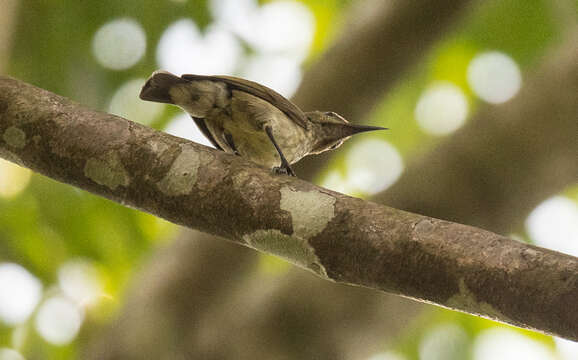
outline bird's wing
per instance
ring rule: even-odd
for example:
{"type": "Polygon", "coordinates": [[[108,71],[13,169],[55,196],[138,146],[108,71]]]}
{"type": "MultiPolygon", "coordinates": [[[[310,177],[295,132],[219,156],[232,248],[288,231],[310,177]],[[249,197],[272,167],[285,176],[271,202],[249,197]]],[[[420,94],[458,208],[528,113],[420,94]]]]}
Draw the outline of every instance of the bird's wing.
{"type": "Polygon", "coordinates": [[[306,116],[301,109],[280,94],[269,88],[255,82],[231,76],[210,76],[187,74],[180,76],[184,79],[193,81],[196,80],[204,80],[219,81],[223,82],[233,89],[240,90],[262,99],[272,104],[284,113],[297,124],[307,130],[307,124],[308,122],[306,116]]]}
{"type": "Polygon", "coordinates": [[[221,146],[217,143],[213,136],[210,132],[207,127],[204,119],[202,118],[192,117],[196,125],[205,137],[212,143],[215,148],[219,150],[224,151],[221,146]]]}

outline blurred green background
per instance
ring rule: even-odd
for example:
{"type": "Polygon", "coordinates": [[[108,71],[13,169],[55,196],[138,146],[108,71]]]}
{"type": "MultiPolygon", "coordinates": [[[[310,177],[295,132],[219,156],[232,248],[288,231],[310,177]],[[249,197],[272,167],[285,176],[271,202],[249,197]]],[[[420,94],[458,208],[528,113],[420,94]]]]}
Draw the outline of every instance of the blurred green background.
{"type": "MultiPolygon", "coordinates": [[[[202,141],[192,123],[174,107],[140,102],[136,95],[150,72],[162,68],[175,72],[232,74],[258,80],[290,97],[296,90],[302,76],[343,33],[353,0],[212,1],[208,0],[139,1],[3,0],[0,22],[0,71],[96,109],[117,114],[176,135],[202,141]]],[[[0,359],[77,359],[122,310],[128,284],[160,246],[168,246],[182,230],[164,221],[51,180],[0,160],[0,359]]],[[[385,97],[366,122],[387,126],[393,131],[352,140],[349,146],[341,148],[318,178],[319,184],[357,196],[368,197],[385,189],[397,180],[410,157],[423,153],[467,122],[481,104],[506,102],[516,95],[528,70],[537,66],[547,49],[559,42],[566,25],[560,19],[561,8],[547,0],[486,1],[469,14],[422,58],[385,97]],[[488,70],[500,73],[497,83],[486,78],[488,70]]],[[[481,359],[498,358],[519,359],[578,359],[576,344],[430,306],[393,337],[384,337],[382,343],[371,359],[481,359]]],[[[578,256],[578,188],[576,184],[535,208],[516,237],[578,256]],[[558,244],[548,244],[549,237],[557,237],[558,244]]],[[[290,266],[279,260],[262,255],[258,265],[249,269],[246,277],[267,273],[272,280],[282,282],[290,266]]],[[[562,2],[574,14],[565,14],[576,19],[577,1],[562,2]]]]}

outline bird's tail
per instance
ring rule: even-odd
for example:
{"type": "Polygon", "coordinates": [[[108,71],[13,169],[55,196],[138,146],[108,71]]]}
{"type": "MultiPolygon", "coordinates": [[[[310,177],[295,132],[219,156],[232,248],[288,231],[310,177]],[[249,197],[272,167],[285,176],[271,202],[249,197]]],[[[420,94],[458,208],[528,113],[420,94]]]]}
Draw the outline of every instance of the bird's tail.
{"type": "Polygon", "coordinates": [[[175,85],[182,83],[186,83],[188,81],[166,71],[156,70],[150,77],[142,88],[139,97],[144,100],[172,104],[173,101],[170,95],[169,90],[175,85]]]}

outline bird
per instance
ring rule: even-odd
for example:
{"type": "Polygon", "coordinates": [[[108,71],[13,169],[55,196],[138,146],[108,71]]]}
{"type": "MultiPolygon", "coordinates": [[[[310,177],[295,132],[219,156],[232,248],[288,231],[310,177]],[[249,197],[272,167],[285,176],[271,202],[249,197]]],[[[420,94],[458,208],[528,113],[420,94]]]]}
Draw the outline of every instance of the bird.
{"type": "Polygon", "coordinates": [[[352,124],[335,112],[327,111],[318,111],[304,112],[292,102],[275,91],[261,84],[241,78],[222,75],[202,75],[186,74],[178,76],[164,70],[156,70],[147,80],[143,86],[139,95],[141,100],[177,105],[191,116],[197,127],[216,149],[245,158],[259,165],[269,168],[276,174],[296,175],[291,166],[306,156],[336,149],[352,135],[364,132],[388,129],[381,127],[352,124]]]}

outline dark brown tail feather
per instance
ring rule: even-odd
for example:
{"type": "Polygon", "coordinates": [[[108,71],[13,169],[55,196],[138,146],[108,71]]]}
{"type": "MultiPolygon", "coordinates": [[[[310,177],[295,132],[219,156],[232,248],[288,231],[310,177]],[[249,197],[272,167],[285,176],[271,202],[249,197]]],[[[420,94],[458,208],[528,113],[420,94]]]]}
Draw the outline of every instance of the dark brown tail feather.
{"type": "Polygon", "coordinates": [[[146,82],[142,88],[139,97],[143,100],[165,103],[173,103],[169,91],[176,84],[189,82],[173,74],[163,71],[155,71],[146,82]]]}

